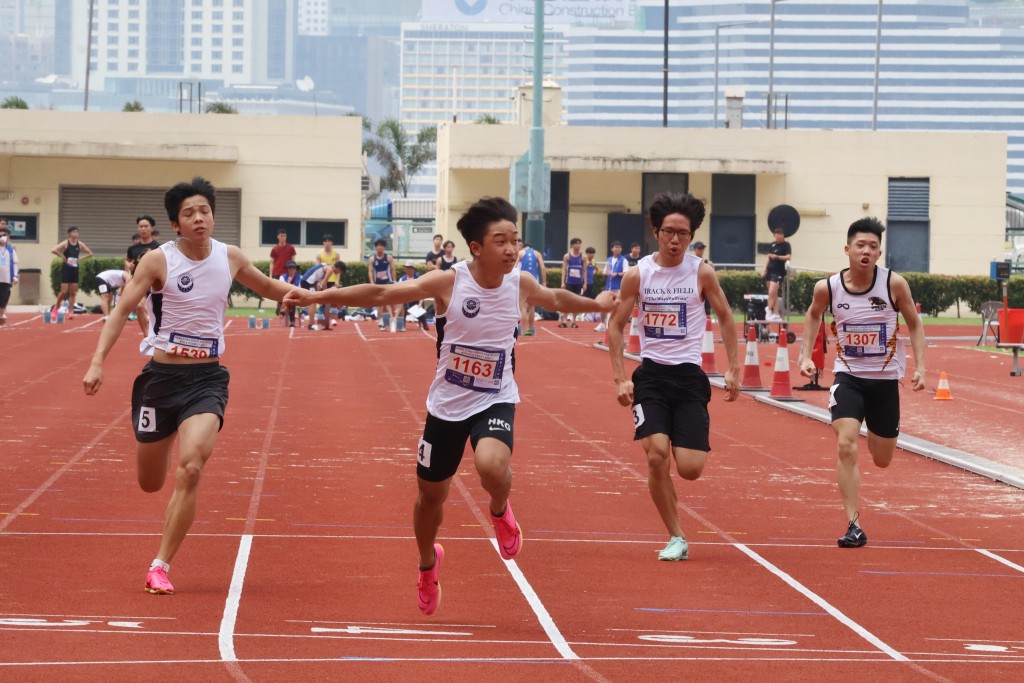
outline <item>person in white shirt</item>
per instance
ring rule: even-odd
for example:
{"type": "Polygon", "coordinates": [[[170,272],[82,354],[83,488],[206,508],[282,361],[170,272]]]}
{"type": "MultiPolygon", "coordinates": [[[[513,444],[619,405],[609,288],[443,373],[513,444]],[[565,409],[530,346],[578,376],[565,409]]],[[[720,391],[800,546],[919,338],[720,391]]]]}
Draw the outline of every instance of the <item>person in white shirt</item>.
{"type": "Polygon", "coordinates": [[[634,440],[640,440],[647,457],[649,491],[670,537],[658,560],[675,561],[688,559],[688,543],[683,534],[677,507],[677,494],[670,475],[673,462],[680,477],[691,481],[700,477],[708,459],[710,420],[707,407],[711,396],[710,382],[701,367],[702,341],[706,323],[704,301],[709,301],[718,318],[729,365],[725,378],[725,401],[735,401],[739,394],[738,378],[740,370],[736,331],[730,307],[713,268],[686,251],[705,216],[704,202],[689,194],[659,194],[648,209],[659,249],[625,272],[620,292],[620,303],[608,323],[608,337],[612,368],[619,404],[632,407],[635,430],[634,440]],[[628,379],[623,361],[623,328],[636,303],[639,309],[638,327],[642,362],[628,379]]]}
{"type": "Polygon", "coordinates": [[[482,485],[490,497],[489,507],[501,557],[511,560],[521,549],[523,535],[509,504],[514,412],[520,396],[514,379],[514,349],[522,304],[538,305],[550,310],[581,312],[609,310],[616,304],[614,294],[602,293],[595,301],[564,290],[550,290],[528,273],[515,268],[518,253],[517,210],[505,198],[481,198],[456,223],[474,259],[457,262],[448,270],[436,269],[414,279],[391,285],[366,284],[320,292],[294,291],[285,298],[292,305],[387,306],[427,298],[435,300],[438,362],[427,399],[428,416],[417,454],[418,497],[414,509],[413,524],[419,552],[418,606],[428,616],[438,610],[441,594],[438,576],[445,550],[436,540],[452,479],[458,468],[468,439],[473,447],[475,464],[482,485]]]}
{"type": "Polygon", "coordinates": [[[139,350],[151,358],[134,382],[132,393],[132,421],[136,438],[136,468],[139,485],[146,492],[157,492],[163,487],[170,467],[174,442],[179,442],[177,467],[173,475],[174,491],[167,506],[160,548],[147,573],[145,591],[163,596],[175,592],[166,574],[195,517],[200,479],[205,465],[213,453],[223,421],[228,397],[228,370],[218,363],[225,350],[224,319],[232,280],[236,280],[260,296],[278,301],[293,287],[271,279],[255,268],[239,248],[214,240],[215,189],[208,181],[198,176],[189,183],[179,183],[165,193],[165,209],[179,238],[144,253],[117,306],[111,311],[82,384],[87,395],[96,395],[104,380],[103,364],[122,330],[128,317],[148,292],[149,332],[139,350]]]}
{"type": "MultiPolygon", "coordinates": [[[[900,422],[899,380],[905,375],[906,353],[899,328],[899,315],[906,321],[915,363],[912,385],[914,392],[924,388],[926,342],[922,325],[906,278],[878,265],[885,226],[875,218],[863,218],[849,225],[845,249],[850,267],[816,283],[804,330],[817,330],[827,309],[832,315],[831,333],[836,340],[837,356],[833,370],[835,379],[830,391],[829,406],[833,429],[837,437],[837,481],[848,524],[846,533],[837,541],[838,547],[851,548],[864,546],[868,539],[858,524],[860,474],[857,462],[859,434],[862,422],[866,423],[868,449],[876,466],[887,468],[894,457],[900,422]]],[[[815,373],[812,357],[815,334],[804,334],[801,373],[809,378],[815,373]]]]}
{"type": "Polygon", "coordinates": [[[17,253],[13,246],[9,244],[10,233],[7,220],[0,218],[0,326],[5,325],[7,321],[6,314],[6,308],[8,304],[12,287],[19,281],[19,267],[17,253]]]}

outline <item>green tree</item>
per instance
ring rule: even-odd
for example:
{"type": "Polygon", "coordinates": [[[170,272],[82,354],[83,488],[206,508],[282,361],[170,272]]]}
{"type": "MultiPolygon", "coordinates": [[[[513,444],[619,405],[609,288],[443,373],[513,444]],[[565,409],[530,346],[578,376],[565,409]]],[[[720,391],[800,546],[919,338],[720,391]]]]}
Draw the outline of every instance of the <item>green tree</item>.
{"type": "Polygon", "coordinates": [[[30,109],[28,104],[24,99],[13,95],[6,98],[0,105],[0,109],[30,109]]]}
{"type": "Polygon", "coordinates": [[[205,113],[212,114],[238,114],[238,110],[232,105],[226,102],[212,102],[207,105],[205,109],[205,113]]]}
{"type": "Polygon", "coordinates": [[[400,191],[405,198],[412,180],[425,166],[436,158],[436,125],[424,128],[413,138],[398,120],[389,118],[381,121],[372,135],[363,142],[363,150],[368,156],[376,160],[385,169],[381,182],[381,189],[400,191]]]}
{"type": "Polygon", "coordinates": [[[500,124],[503,122],[495,116],[491,114],[483,114],[477,118],[475,122],[477,124],[485,124],[489,125],[500,124]]]}
{"type": "Polygon", "coordinates": [[[145,111],[143,105],[137,100],[133,100],[124,104],[122,111],[125,112],[141,112],[145,111]]]}

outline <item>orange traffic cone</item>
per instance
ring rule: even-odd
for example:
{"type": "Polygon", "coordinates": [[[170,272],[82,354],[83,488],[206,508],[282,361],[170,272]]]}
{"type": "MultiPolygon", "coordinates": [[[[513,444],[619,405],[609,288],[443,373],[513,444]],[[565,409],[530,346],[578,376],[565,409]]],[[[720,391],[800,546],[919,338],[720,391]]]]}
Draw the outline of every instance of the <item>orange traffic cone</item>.
{"type": "Polygon", "coordinates": [[[950,389],[946,373],[941,371],[937,391],[934,400],[953,400],[950,389]]]}
{"type": "Polygon", "coordinates": [[[743,377],[741,383],[741,390],[752,391],[763,391],[764,388],[761,381],[755,325],[750,325],[747,343],[743,377]]]}
{"type": "Polygon", "coordinates": [[[787,334],[783,330],[778,336],[779,340],[772,387],[769,397],[774,399],[784,401],[802,401],[802,399],[795,398],[792,392],[789,373],[790,369],[787,334]]]}
{"type": "Polygon", "coordinates": [[[635,306],[630,322],[629,329],[629,335],[625,350],[628,353],[639,354],[641,350],[640,340],[638,330],[637,322],[639,315],[639,307],[635,306]]]}
{"type": "Polygon", "coordinates": [[[706,327],[703,338],[702,345],[702,370],[709,376],[721,376],[716,370],[714,344],[714,340],[711,317],[706,317],[706,327]]]}

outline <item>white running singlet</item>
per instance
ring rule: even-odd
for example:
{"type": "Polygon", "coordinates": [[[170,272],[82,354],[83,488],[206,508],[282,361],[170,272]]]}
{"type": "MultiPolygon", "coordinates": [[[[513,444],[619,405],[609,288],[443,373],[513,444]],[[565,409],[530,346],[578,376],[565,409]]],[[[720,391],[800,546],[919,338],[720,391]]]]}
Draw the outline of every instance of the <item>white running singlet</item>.
{"type": "Polygon", "coordinates": [[[837,356],[833,369],[833,373],[844,372],[866,379],[901,379],[905,373],[906,355],[903,340],[899,335],[898,312],[892,299],[890,286],[891,270],[876,266],[871,286],[865,292],[849,292],[842,277],[848,268],[827,279],[832,317],[832,334],[836,339],[837,356]]]}
{"type": "Polygon", "coordinates": [[[516,403],[520,401],[517,387],[513,377],[515,334],[519,322],[520,270],[513,269],[497,288],[485,289],[476,282],[466,261],[459,261],[450,268],[455,271],[455,281],[446,314],[436,317],[438,360],[436,375],[428,391],[427,408],[431,415],[446,421],[462,421],[497,403],[516,403]]]}
{"type": "Polygon", "coordinates": [[[677,365],[685,363],[701,364],[702,341],[706,323],[706,316],[698,285],[698,273],[702,260],[693,254],[685,254],[682,262],[677,266],[667,268],[658,265],[651,254],[643,258],[637,263],[640,270],[639,317],[637,324],[641,346],[641,357],[666,365],[677,365]]]}
{"type": "Polygon", "coordinates": [[[161,349],[169,354],[190,358],[218,358],[226,348],[223,334],[224,318],[232,280],[226,244],[211,239],[211,254],[201,261],[193,261],[184,256],[177,248],[174,242],[167,242],[158,247],[163,251],[167,266],[166,280],[161,291],[154,290],[146,303],[150,324],[150,334],[140,343],[140,353],[152,356],[155,349],[161,349]]]}

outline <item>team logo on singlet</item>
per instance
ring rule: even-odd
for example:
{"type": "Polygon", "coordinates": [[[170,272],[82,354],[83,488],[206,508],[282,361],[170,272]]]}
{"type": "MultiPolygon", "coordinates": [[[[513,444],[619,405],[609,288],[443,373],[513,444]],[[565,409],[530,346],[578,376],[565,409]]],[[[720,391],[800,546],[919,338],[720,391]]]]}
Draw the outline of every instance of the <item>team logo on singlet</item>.
{"type": "Polygon", "coordinates": [[[869,302],[873,311],[881,311],[886,309],[887,305],[885,301],[879,297],[871,296],[873,297],[869,297],[869,302]]]}
{"type": "Polygon", "coordinates": [[[480,313],[480,303],[478,299],[474,298],[469,298],[463,303],[462,310],[463,314],[468,318],[474,318],[480,313]]]}
{"type": "Polygon", "coordinates": [[[194,281],[192,276],[190,273],[186,273],[179,276],[177,282],[177,286],[180,292],[185,293],[190,292],[194,286],[194,281]]]}

